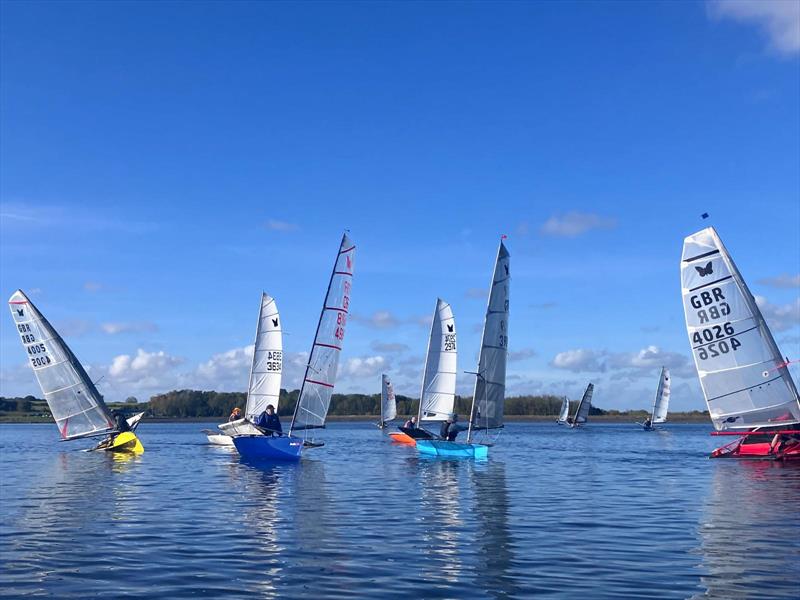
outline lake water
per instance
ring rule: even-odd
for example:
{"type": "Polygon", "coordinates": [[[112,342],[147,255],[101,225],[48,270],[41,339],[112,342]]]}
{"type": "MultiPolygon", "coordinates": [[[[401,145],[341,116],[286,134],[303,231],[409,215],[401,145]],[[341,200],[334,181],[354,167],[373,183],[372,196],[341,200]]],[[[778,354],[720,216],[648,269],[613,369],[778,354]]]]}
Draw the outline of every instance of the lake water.
{"type": "Polygon", "coordinates": [[[798,598],[800,591],[800,465],[706,459],[708,452],[724,438],[710,438],[707,425],[669,425],[661,432],[644,432],[630,424],[596,424],[574,431],[548,423],[510,423],[485,462],[420,459],[414,448],[394,445],[370,423],[333,423],[321,435],[327,446],[307,451],[299,464],[247,464],[233,450],[209,446],[200,430],[209,424],[157,424],[144,422],[137,431],[147,451],[137,458],[80,452],[89,442],[59,443],[54,425],[0,425],[0,465],[2,512],[0,524],[0,595],[49,595],[61,598],[114,597],[203,597],[519,598],[532,596],[570,598],[798,598]]]}

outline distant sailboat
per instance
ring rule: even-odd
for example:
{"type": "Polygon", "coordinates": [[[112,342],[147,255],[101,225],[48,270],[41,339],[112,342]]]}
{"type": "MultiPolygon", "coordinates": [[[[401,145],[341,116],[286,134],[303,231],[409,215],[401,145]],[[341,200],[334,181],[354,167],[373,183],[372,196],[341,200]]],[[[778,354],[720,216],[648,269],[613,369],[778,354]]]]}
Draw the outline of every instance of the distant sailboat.
{"type": "Polygon", "coordinates": [[[381,395],[381,418],[379,424],[380,429],[384,429],[388,423],[394,420],[397,415],[396,401],[395,394],[392,383],[386,374],[382,374],[381,379],[382,388],[381,395]]]}
{"type": "Polygon", "coordinates": [[[587,422],[590,410],[594,387],[593,383],[589,383],[580,401],[576,410],[575,416],[567,421],[571,428],[579,427],[587,422]]]}
{"type": "Polygon", "coordinates": [[[654,425],[666,422],[667,418],[671,387],[669,373],[666,367],[662,367],[653,407],[650,418],[646,419],[644,423],[638,423],[646,430],[655,430],[654,425]]]}
{"type": "Polygon", "coordinates": [[[800,457],[800,401],[796,387],[788,369],[788,360],[783,358],[756,302],[731,257],[714,228],[709,227],[684,239],[681,266],[681,286],[687,329],[699,379],[717,435],[740,435],[738,439],[714,451],[711,457],[734,457],[776,460],[800,457]]]}
{"type": "Polygon", "coordinates": [[[560,425],[562,424],[566,424],[569,416],[569,409],[570,407],[568,398],[565,396],[562,401],[562,405],[556,423],[560,425]]]}
{"type": "Polygon", "coordinates": [[[350,305],[355,247],[345,232],[342,238],[327,289],[299,396],[289,430],[288,435],[277,436],[255,435],[234,435],[234,443],[241,456],[248,458],[288,460],[299,460],[303,446],[321,446],[292,433],[324,427],[337,374],[339,356],[342,348],[350,305]]]}
{"type": "Polygon", "coordinates": [[[138,413],[120,425],[127,431],[121,431],[99,392],[79,361],[53,327],[21,290],[17,290],[9,300],[9,307],[29,361],[63,440],[69,440],[106,435],[110,437],[95,448],[118,452],[141,453],[144,449],[134,432],[144,412],[138,413]]]}
{"type": "Polygon", "coordinates": [[[466,443],[443,440],[417,440],[416,448],[423,454],[448,457],[484,458],[488,455],[489,444],[473,442],[476,432],[487,433],[491,430],[502,428],[504,417],[505,386],[508,340],[510,269],[510,256],[501,238],[499,245],[493,272],[486,312],[478,362],[478,367],[466,443]]]}
{"type": "Polygon", "coordinates": [[[272,404],[277,414],[282,374],[282,334],[280,318],[275,299],[262,292],[255,339],[253,357],[250,371],[245,416],[239,419],[218,425],[221,433],[205,430],[211,444],[234,446],[233,435],[262,435],[261,431],[253,424],[266,409],[267,405],[272,404]]]}
{"type": "Polygon", "coordinates": [[[399,427],[400,431],[389,434],[394,441],[410,444],[414,444],[416,439],[434,439],[438,436],[423,428],[424,423],[442,423],[454,411],[457,366],[457,336],[454,316],[451,306],[442,299],[437,299],[432,321],[421,390],[417,419],[417,428],[399,427]]]}

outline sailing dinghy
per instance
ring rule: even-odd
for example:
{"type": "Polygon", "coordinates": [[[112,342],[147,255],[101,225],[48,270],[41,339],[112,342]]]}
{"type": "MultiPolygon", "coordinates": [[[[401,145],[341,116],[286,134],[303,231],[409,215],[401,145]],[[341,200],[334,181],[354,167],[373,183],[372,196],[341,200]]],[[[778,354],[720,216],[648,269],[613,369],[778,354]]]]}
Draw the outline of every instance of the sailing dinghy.
{"type": "Polygon", "coordinates": [[[29,361],[63,440],[70,440],[100,436],[109,436],[95,448],[113,452],[140,453],[145,450],[134,432],[144,413],[139,413],[127,420],[128,431],[120,432],[101,395],[81,364],[54,328],[21,290],[17,290],[9,300],[9,307],[29,361]]]}
{"type": "Polygon", "coordinates": [[[252,459],[299,460],[304,446],[322,446],[307,439],[293,434],[298,431],[306,432],[313,429],[324,427],[333,391],[349,312],[354,262],[355,247],[345,232],[342,238],[327,289],[308,363],[288,434],[279,436],[247,434],[235,435],[233,441],[241,456],[252,459]]]}
{"type": "Polygon", "coordinates": [[[275,299],[262,292],[254,346],[253,358],[250,371],[247,398],[244,418],[217,425],[220,432],[205,430],[209,442],[216,445],[234,446],[233,435],[261,435],[262,431],[253,424],[271,403],[278,412],[278,408],[282,371],[282,334],[280,318],[275,299]]]}
{"type": "Polygon", "coordinates": [[[426,423],[442,423],[454,410],[457,367],[457,335],[452,308],[448,303],[438,297],[431,326],[422,383],[416,428],[399,427],[400,432],[393,432],[389,434],[393,441],[414,445],[418,439],[436,439],[439,437],[422,426],[426,423]]]}
{"type": "Polygon", "coordinates": [[[382,374],[381,379],[382,390],[381,393],[381,418],[378,427],[384,429],[386,425],[395,419],[397,415],[396,398],[392,383],[386,374],[382,374]]]}
{"type": "Polygon", "coordinates": [[[484,458],[488,456],[489,443],[480,443],[473,441],[477,431],[486,434],[491,430],[503,428],[508,335],[510,269],[510,256],[501,238],[498,249],[491,283],[484,323],[468,431],[466,444],[455,441],[418,439],[416,445],[420,453],[434,456],[460,458],[484,458]]]}
{"type": "Polygon", "coordinates": [[[569,399],[565,396],[562,401],[562,405],[556,422],[559,425],[566,424],[569,414],[569,399]]]}
{"type": "Polygon", "coordinates": [[[730,255],[714,228],[709,227],[687,237],[684,241],[681,264],[681,286],[688,335],[699,379],[715,431],[712,435],[736,435],[738,439],[712,452],[711,458],[724,457],[774,460],[800,459],[800,401],[796,387],[788,369],[789,360],[783,358],[756,302],[730,255]]]}
{"type": "Polygon", "coordinates": [[[593,383],[589,383],[579,403],[574,417],[570,419],[568,417],[567,422],[571,428],[576,428],[586,423],[591,409],[591,404],[594,388],[593,383]]]}
{"type": "Polygon", "coordinates": [[[646,419],[644,423],[636,423],[642,426],[644,430],[649,431],[657,429],[653,425],[667,422],[667,418],[670,395],[670,381],[669,372],[666,367],[662,367],[653,407],[650,418],[646,419]]]}

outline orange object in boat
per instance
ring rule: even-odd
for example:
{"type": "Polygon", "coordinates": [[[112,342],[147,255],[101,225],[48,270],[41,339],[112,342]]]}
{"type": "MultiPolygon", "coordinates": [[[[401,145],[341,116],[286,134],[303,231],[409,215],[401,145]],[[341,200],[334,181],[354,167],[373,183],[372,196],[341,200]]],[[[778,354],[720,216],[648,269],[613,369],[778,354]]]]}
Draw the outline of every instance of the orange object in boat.
{"type": "Polygon", "coordinates": [[[402,432],[393,432],[388,434],[394,442],[410,445],[416,445],[416,441],[413,438],[402,432]]]}

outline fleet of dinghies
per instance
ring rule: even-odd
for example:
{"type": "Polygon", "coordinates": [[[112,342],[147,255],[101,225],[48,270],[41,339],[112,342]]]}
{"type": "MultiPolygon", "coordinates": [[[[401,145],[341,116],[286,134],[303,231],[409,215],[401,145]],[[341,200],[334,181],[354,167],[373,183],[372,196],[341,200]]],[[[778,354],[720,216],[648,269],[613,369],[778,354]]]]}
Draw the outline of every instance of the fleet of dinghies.
{"type": "MultiPolygon", "coordinates": [[[[681,262],[681,285],[687,331],[698,375],[716,435],[736,435],[736,440],[715,450],[710,457],[780,460],[800,459],[800,397],[788,369],[789,362],[781,354],[755,300],[716,231],[711,226],[685,238],[681,262]]],[[[260,418],[270,404],[277,415],[283,366],[282,325],[275,299],[264,293],[261,298],[244,416],[219,425],[217,431],[206,430],[210,444],[235,447],[243,458],[298,460],[304,448],[324,445],[311,438],[312,431],[324,427],[332,397],[349,314],[355,247],[345,232],[338,249],[292,419],[287,433],[265,428],[260,418]]],[[[454,414],[458,347],[453,307],[438,297],[432,320],[422,379],[416,424],[388,434],[395,441],[414,445],[422,456],[485,458],[504,424],[505,382],[509,335],[510,256],[501,238],[496,256],[482,332],[472,403],[466,426],[459,425],[454,414]],[[457,441],[458,432],[467,430],[465,442],[457,441]],[[439,434],[424,427],[440,424],[439,434]]],[[[137,454],[145,450],[134,432],[144,412],[127,419],[110,411],[91,379],[62,338],[20,289],[9,298],[10,310],[28,359],[63,440],[97,437],[105,438],[92,449],[137,454]]],[[[671,386],[669,370],[662,366],[650,417],[640,424],[647,431],[667,421],[671,386]]],[[[595,385],[589,383],[572,417],[568,398],[564,398],[556,422],[575,428],[587,423],[595,385]]],[[[397,404],[390,376],[381,375],[381,430],[397,418],[397,404]]]]}

